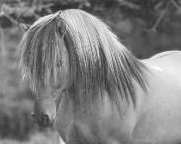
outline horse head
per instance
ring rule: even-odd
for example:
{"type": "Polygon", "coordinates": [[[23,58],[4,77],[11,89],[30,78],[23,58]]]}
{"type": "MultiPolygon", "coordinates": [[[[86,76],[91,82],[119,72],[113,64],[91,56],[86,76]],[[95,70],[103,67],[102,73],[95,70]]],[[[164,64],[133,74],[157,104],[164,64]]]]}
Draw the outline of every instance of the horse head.
{"type": "Polygon", "coordinates": [[[120,107],[121,103],[119,102],[124,98],[127,102],[131,101],[135,105],[135,81],[144,89],[146,89],[146,84],[143,71],[144,67],[118,40],[115,34],[111,32],[108,26],[99,19],[88,13],[81,10],[70,9],[45,16],[36,21],[25,33],[20,44],[20,54],[21,56],[20,65],[23,75],[30,80],[31,87],[37,94],[35,106],[35,116],[39,124],[48,123],[48,125],[52,123],[56,116],[56,108],[62,96],[64,91],[68,92],[66,96],[70,99],[74,107],[74,111],[80,111],[80,109],[90,110],[94,104],[98,103],[106,97],[109,97],[110,101],[120,107]],[[58,90],[58,96],[53,96],[58,90]],[[105,90],[108,93],[105,97],[105,90]]]}
{"type": "Polygon", "coordinates": [[[63,22],[58,17],[59,13],[53,14],[38,19],[35,23],[31,25],[25,33],[22,40],[20,44],[20,52],[21,56],[20,65],[22,72],[24,76],[30,83],[30,85],[34,92],[36,96],[35,101],[34,112],[32,115],[34,120],[41,126],[45,127],[52,126],[55,120],[57,108],[61,98],[62,93],[66,89],[69,79],[68,75],[69,71],[69,67],[68,62],[69,64],[68,54],[64,42],[64,37],[65,27],[63,22]]]}

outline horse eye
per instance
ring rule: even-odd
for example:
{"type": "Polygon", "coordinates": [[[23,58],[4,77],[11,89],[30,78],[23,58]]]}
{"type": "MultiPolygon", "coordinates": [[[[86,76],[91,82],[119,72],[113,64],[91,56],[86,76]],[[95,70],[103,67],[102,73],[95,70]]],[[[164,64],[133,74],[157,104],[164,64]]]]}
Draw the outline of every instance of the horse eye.
{"type": "Polygon", "coordinates": [[[57,67],[61,67],[62,65],[62,61],[60,59],[57,63],[57,67]]]}

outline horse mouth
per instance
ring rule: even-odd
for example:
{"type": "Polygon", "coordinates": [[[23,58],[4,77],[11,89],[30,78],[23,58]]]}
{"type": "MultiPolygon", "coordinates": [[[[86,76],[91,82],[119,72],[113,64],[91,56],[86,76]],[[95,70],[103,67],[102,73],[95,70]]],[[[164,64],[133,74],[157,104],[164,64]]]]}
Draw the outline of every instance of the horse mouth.
{"type": "Polygon", "coordinates": [[[30,115],[32,116],[33,122],[39,126],[41,128],[53,128],[54,122],[54,120],[50,120],[49,116],[45,114],[37,114],[39,115],[35,114],[30,115]]]}

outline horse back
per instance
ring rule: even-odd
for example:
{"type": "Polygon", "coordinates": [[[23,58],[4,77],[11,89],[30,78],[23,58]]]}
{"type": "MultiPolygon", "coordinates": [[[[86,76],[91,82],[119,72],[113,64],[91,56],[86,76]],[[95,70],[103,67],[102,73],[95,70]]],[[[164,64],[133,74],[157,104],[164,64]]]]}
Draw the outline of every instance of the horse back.
{"type": "Polygon", "coordinates": [[[142,60],[143,62],[144,63],[150,67],[156,68],[157,69],[161,71],[165,71],[163,72],[166,73],[176,76],[178,76],[176,75],[180,76],[181,70],[181,51],[166,51],[168,52],[164,52],[157,54],[150,58],[142,60]]]}

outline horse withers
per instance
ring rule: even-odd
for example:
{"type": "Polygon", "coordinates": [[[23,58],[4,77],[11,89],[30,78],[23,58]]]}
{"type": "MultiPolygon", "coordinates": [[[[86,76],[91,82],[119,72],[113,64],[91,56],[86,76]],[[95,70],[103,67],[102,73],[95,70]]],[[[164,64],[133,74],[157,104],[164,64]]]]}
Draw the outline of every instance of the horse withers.
{"type": "Polygon", "coordinates": [[[20,66],[22,71],[22,75],[29,80],[31,87],[37,95],[35,105],[35,117],[40,125],[45,126],[54,126],[66,144],[91,144],[95,143],[104,144],[174,144],[181,143],[181,95],[181,81],[180,74],[181,70],[180,66],[181,56],[181,51],[172,51],[159,54],[151,58],[143,60],[139,60],[128,51],[113,33],[107,25],[98,18],[84,11],[76,9],[72,9],[62,11],[42,17],[33,24],[24,35],[20,45],[20,66]]]}

